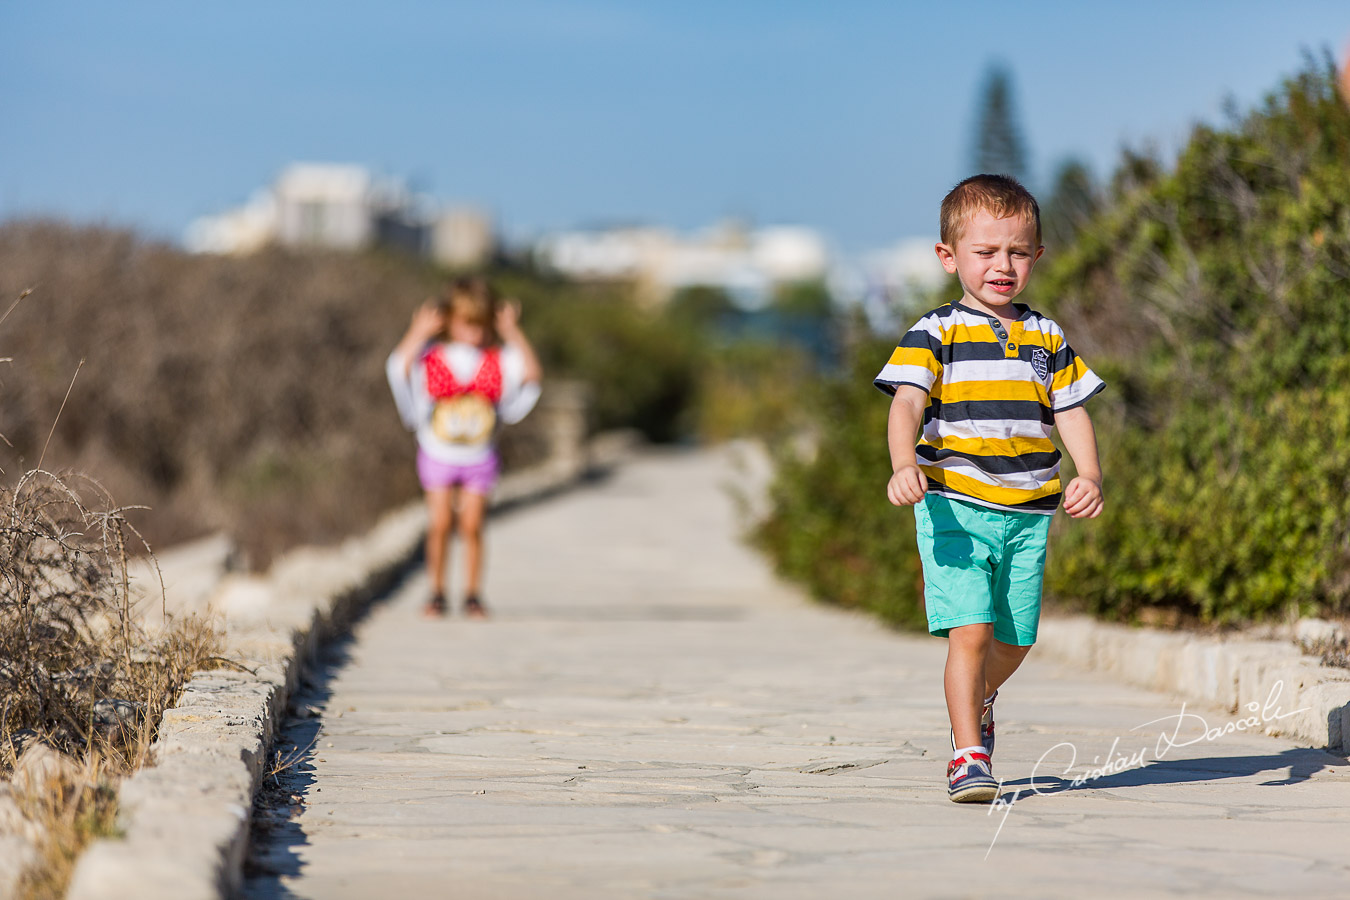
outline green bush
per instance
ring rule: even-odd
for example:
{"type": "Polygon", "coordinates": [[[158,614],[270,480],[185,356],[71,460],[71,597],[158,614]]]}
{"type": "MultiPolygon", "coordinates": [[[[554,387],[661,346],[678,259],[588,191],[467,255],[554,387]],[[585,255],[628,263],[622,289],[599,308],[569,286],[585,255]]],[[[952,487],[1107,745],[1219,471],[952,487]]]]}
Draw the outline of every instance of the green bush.
{"type": "Polygon", "coordinates": [[[817,597],[849,607],[867,610],[898,626],[917,627],[923,625],[922,583],[912,511],[891,506],[885,495],[890,468],[886,438],[888,403],[871,381],[893,349],[893,343],[870,341],[854,349],[850,372],[824,385],[815,412],[814,448],[804,455],[790,444],[780,444],[777,472],[772,489],[773,511],[760,527],[759,540],[775,560],[781,573],[806,584],[817,597]]]}
{"type": "Polygon", "coordinates": [[[1310,612],[1337,613],[1350,609],[1350,491],[1350,390],[1350,167],[1350,116],[1328,67],[1310,67],[1256,110],[1222,130],[1198,127],[1171,174],[1159,175],[1122,196],[1035,285],[1091,362],[1111,371],[1112,393],[1098,421],[1110,501],[1100,521],[1063,529],[1047,581],[1051,592],[1107,617],[1129,620],[1148,607],[1170,608],[1202,621],[1223,623],[1310,612]]]}
{"type": "Polygon", "coordinates": [[[1194,398],[1162,429],[1123,428],[1109,423],[1103,429],[1109,506],[1099,521],[1070,524],[1057,536],[1047,580],[1052,592],[1104,617],[1129,620],[1147,606],[1172,608],[1201,621],[1232,623],[1288,612],[1305,614],[1342,610],[1350,576],[1350,472],[1350,388],[1337,386],[1276,392],[1248,408],[1213,404],[1205,398],[1194,398]]]}
{"type": "MultiPolygon", "coordinates": [[[[1025,299],[1063,324],[1075,348],[1108,381],[1108,391],[1090,405],[1102,449],[1107,505],[1097,521],[1057,520],[1046,579],[1050,597],[1107,618],[1131,621],[1154,609],[1194,622],[1233,623],[1300,613],[1350,613],[1350,150],[1350,116],[1328,63],[1310,66],[1255,110],[1221,128],[1198,127],[1172,170],[1128,153],[1113,181],[1113,193],[1067,248],[1050,248],[1025,299]]],[[[820,596],[906,624],[921,623],[911,520],[886,505],[885,399],[869,386],[893,341],[856,346],[850,378],[829,387],[815,414],[820,453],[811,461],[784,460],[774,486],[775,509],[763,529],[764,540],[786,575],[803,580],[820,596]]]]}

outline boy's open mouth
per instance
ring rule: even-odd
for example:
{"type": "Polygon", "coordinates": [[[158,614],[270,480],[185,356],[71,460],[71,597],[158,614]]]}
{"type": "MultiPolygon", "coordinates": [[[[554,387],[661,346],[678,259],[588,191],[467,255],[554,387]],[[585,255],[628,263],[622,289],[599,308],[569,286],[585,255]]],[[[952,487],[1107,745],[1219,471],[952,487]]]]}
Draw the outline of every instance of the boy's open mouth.
{"type": "Polygon", "coordinates": [[[1015,282],[1012,280],[992,280],[987,283],[996,291],[1001,292],[1007,292],[1013,289],[1015,282]]]}

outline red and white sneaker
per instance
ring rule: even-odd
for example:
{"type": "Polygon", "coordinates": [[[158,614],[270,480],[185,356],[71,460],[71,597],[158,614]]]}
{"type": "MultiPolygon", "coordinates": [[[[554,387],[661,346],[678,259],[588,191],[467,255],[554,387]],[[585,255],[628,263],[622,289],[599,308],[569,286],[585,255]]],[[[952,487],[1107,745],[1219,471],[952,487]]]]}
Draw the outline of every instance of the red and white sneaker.
{"type": "Polygon", "coordinates": [[[998,783],[990,773],[990,761],[987,755],[978,751],[969,751],[960,757],[952,760],[948,763],[947,774],[949,785],[949,798],[954,802],[989,802],[997,798],[999,791],[998,783]]]}

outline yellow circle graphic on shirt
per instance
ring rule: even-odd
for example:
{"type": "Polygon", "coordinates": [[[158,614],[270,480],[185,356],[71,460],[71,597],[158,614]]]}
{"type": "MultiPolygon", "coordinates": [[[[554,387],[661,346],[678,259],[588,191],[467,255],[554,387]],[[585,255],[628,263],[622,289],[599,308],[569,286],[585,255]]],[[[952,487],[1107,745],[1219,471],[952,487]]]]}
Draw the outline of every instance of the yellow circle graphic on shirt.
{"type": "Polygon", "coordinates": [[[490,439],[496,423],[496,414],[493,406],[482,394],[466,393],[437,401],[432,414],[431,423],[432,430],[438,439],[450,444],[473,445],[485,443],[490,439]]]}

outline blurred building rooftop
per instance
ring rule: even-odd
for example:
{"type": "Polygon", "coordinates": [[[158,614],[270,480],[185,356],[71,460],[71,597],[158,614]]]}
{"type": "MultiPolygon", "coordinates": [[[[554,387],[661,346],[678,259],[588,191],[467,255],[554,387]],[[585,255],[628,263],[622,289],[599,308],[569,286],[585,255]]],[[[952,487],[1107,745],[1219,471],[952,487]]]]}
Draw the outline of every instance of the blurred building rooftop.
{"type": "Polygon", "coordinates": [[[428,199],[411,193],[401,179],[377,176],[360,165],[328,163],[297,163],[287,166],[272,185],[256,192],[244,206],[194,220],[185,234],[185,245],[192,252],[226,254],[250,254],[269,244],[297,247],[314,247],[354,251],[374,246],[391,246],[429,257],[443,265],[458,268],[480,265],[495,253],[497,244],[491,219],[479,210],[463,207],[439,208],[428,199]]]}
{"type": "Polygon", "coordinates": [[[681,288],[695,286],[719,287],[744,306],[753,307],[767,301],[774,287],[785,283],[822,279],[832,262],[825,238],[817,231],[803,226],[779,226],[751,229],[735,221],[728,221],[686,236],[660,226],[630,226],[557,232],[541,239],[534,247],[538,263],[570,277],[586,280],[618,280],[636,282],[647,300],[660,303],[681,288]]]}

